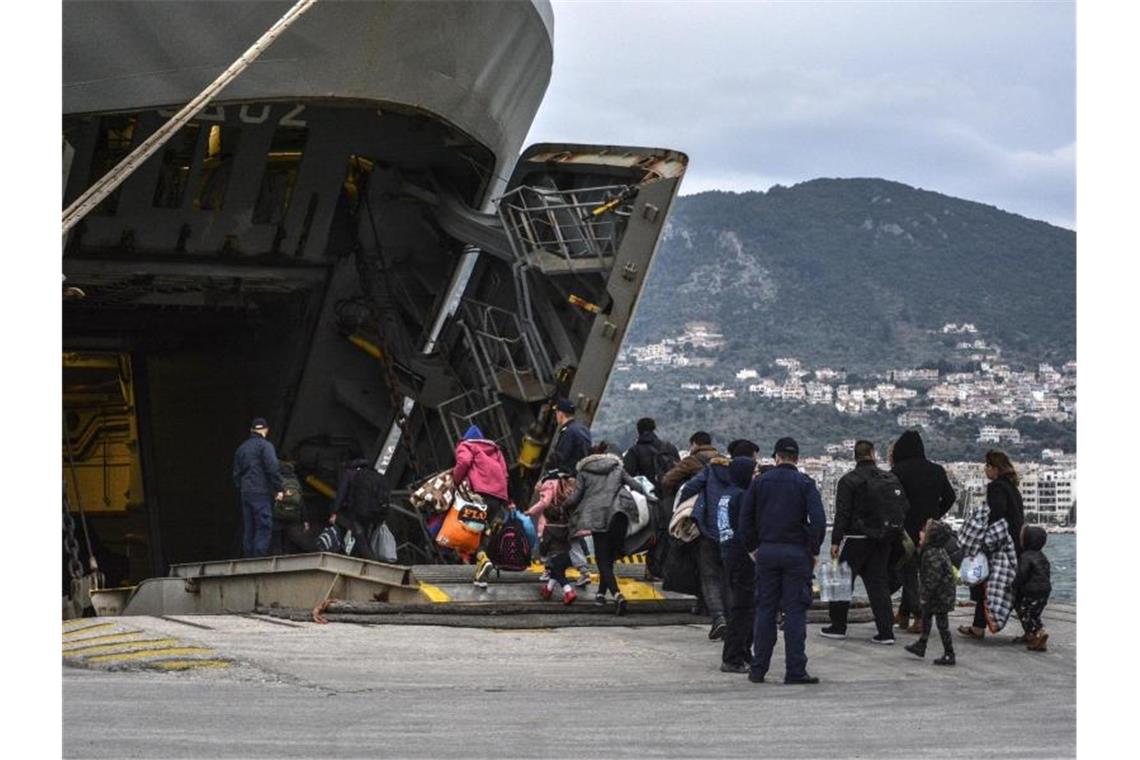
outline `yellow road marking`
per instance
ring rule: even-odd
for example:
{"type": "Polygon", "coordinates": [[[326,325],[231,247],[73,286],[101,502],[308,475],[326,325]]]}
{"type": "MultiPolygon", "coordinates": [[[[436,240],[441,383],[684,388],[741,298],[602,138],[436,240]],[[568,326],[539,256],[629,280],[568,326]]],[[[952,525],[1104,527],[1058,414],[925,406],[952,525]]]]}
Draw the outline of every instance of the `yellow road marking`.
{"type": "Polygon", "coordinates": [[[624,597],[631,601],[660,600],[665,598],[662,593],[650,584],[637,580],[625,578],[617,578],[617,582],[624,597]]]}
{"type": "Polygon", "coordinates": [[[66,651],[68,647],[77,648],[98,644],[132,640],[140,636],[146,635],[141,631],[131,631],[79,639],[64,640],[63,645],[66,651]]]}
{"type": "Polygon", "coordinates": [[[141,650],[173,646],[180,643],[177,639],[167,638],[165,639],[155,639],[97,645],[64,651],[64,656],[75,656],[84,657],[109,653],[124,653],[141,650]]]}
{"type": "Polygon", "coordinates": [[[116,628],[116,623],[103,623],[100,624],[67,629],[63,632],[64,637],[72,637],[76,634],[89,632],[97,629],[116,628]]]}
{"type": "Polygon", "coordinates": [[[158,657],[169,657],[202,654],[213,654],[213,650],[201,647],[173,647],[164,649],[148,649],[135,652],[119,654],[105,654],[87,658],[87,662],[123,662],[158,657]]]}
{"type": "Polygon", "coordinates": [[[439,587],[428,583],[420,581],[419,588],[422,594],[428,598],[428,600],[434,603],[441,603],[451,601],[451,597],[439,587]]]}
{"type": "Polygon", "coordinates": [[[170,660],[153,663],[151,667],[166,670],[184,670],[202,668],[225,668],[231,665],[230,661],[220,660],[170,660]]]}

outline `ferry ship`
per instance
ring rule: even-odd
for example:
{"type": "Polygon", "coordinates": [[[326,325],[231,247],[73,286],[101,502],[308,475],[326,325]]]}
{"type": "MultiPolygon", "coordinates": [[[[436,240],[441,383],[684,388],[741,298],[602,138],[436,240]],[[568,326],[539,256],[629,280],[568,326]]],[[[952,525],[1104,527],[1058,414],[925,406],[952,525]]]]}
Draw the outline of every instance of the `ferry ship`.
{"type": "MultiPolygon", "coordinates": [[[[455,442],[469,424],[477,424],[509,454],[514,499],[526,500],[556,434],[551,401],[569,397],[589,424],[629,324],[688,161],[677,150],[609,145],[522,144],[550,81],[555,24],[548,0],[515,2],[318,2],[64,238],[63,356],[65,509],[85,519],[111,586],[165,573],[171,564],[238,556],[239,512],[230,473],[233,453],[254,417],[266,417],[279,455],[295,462],[309,500],[327,505],[344,461],[367,456],[396,489],[391,524],[403,562],[431,562],[432,549],[413,513],[400,508],[401,489],[450,465],[455,442]]],[[[67,206],[194,97],[291,7],[285,2],[96,2],[63,4],[63,207],[67,206]]]]}

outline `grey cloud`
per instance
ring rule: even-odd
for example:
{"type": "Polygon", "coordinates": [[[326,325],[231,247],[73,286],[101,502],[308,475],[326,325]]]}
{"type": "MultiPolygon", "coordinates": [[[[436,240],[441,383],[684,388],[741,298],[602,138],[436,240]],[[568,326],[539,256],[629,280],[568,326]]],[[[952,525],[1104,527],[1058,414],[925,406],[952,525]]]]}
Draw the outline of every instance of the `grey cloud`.
{"type": "Polygon", "coordinates": [[[683,149],[693,160],[684,191],[761,189],[823,176],[880,176],[986,203],[1067,226],[1073,225],[1075,188],[1075,60],[1072,5],[974,4],[804,4],[619,4],[603,14],[596,4],[556,4],[556,65],[551,87],[531,139],[654,145],[683,149]]]}

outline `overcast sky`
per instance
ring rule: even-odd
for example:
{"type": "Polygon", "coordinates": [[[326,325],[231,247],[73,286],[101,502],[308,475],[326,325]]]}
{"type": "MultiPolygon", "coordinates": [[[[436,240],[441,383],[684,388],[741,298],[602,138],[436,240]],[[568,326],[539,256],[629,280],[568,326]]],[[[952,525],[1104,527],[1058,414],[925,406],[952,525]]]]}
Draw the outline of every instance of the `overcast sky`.
{"type": "Polygon", "coordinates": [[[680,149],[691,159],[682,194],[712,189],[744,191],[824,177],[880,177],[980,202],[1068,227],[1075,227],[1075,7],[1072,3],[736,2],[555,2],[555,46],[553,78],[527,142],[554,141],[640,145],[680,149]]]}

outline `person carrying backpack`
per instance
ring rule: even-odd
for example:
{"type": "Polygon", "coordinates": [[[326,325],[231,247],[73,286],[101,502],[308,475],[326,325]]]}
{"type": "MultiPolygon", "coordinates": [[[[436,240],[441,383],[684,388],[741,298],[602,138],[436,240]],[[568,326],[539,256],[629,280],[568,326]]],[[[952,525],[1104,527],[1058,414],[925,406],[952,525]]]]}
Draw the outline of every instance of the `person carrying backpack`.
{"type": "Polygon", "coordinates": [[[605,606],[605,593],[612,592],[618,616],[626,612],[626,601],[616,581],[613,564],[623,550],[627,529],[631,520],[636,520],[636,507],[632,497],[623,493],[623,486],[644,494],[642,484],[625,473],[620,456],[609,453],[607,444],[603,442],[594,446],[594,453],[578,461],[575,488],[565,501],[564,506],[571,516],[571,532],[591,531],[600,578],[595,600],[596,606],[605,606]]]}
{"type": "Polygon", "coordinates": [[[668,525],[672,507],[672,500],[665,497],[662,485],[665,475],[680,462],[679,452],[673,444],[658,437],[655,432],[656,424],[652,418],[643,418],[637,421],[637,442],[624,453],[623,462],[625,470],[631,477],[644,476],[653,484],[657,508],[653,517],[655,526],[653,542],[647,553],[646,572],[647,578],[662,577],[665,557],[668,545],[668,525]]]}
{"type": "Polygon", "coordinates": [[[539,548],[546,570],[541,580],[540,595],[549,601],[555,588],[561,588],[563,604],[570,605],[578,596],[566,578],[566,571],[571,565],[571,539],[569,527],[569,516],[564,506],[567,498],[574,488],[575,480],[571,475],[553,470],[545,474],[538,488],[538,498],[525,514],[536,520],[540,539],[539,548]]]}
{"type": "Polygon", "coordinates": [[[724,636],[720,671],[730,673],[749,673],[755,617],[755,564],[736,534],[739,530],[739,512],[742,499],[753,478],[755,462],[751,455],[733,457],[729,465],[731,484],[722,494],[715,508],[715,518],[718,528],[719,547],[723,563],[727,595],[727,629],[724,636]]]}
{"type": "MultiPolygon", "coordinates": [[[[861,439],[853,447],[857,466],[837,483],[835,515],[832,536],[831,556],[849,564],[853,577],[862,577],[877,627],[877,634],[870,640],[875,644],[894,645],[893,614],[888,583],[888,562],[893,544],[898,542],[909,505],[901,484],[896,476],[879,468],[876,461],[874,443],[861,439]]],[[[850,602],[830,602],[829,607],[830,626],[821,629],[820,636],[845,640],[850,602]]]]}
{"type": "Polygon", "coordinates": [[[373,468],[369,460],[361,458],[350,461],[346,466],[339,481],[335,507],[329,521],[343,532],[351,531],[354,538],[353,553],[371,561],[383,561],[373,553],[369,540],[373,530],[385,521],[388,513],[390,490],[384,477],[373,468]]]}
{"type": "Polygon", "coordinates": [[[295,471],[293,463],[282,460],[278,462],[282,482],[282,498],[274,502],[272,509],[273,521],[269,549],[270,555],[294,554],[308,552],[311,542],[307,540],[305,524],[306,512],[301,483],[295,471]]]}

